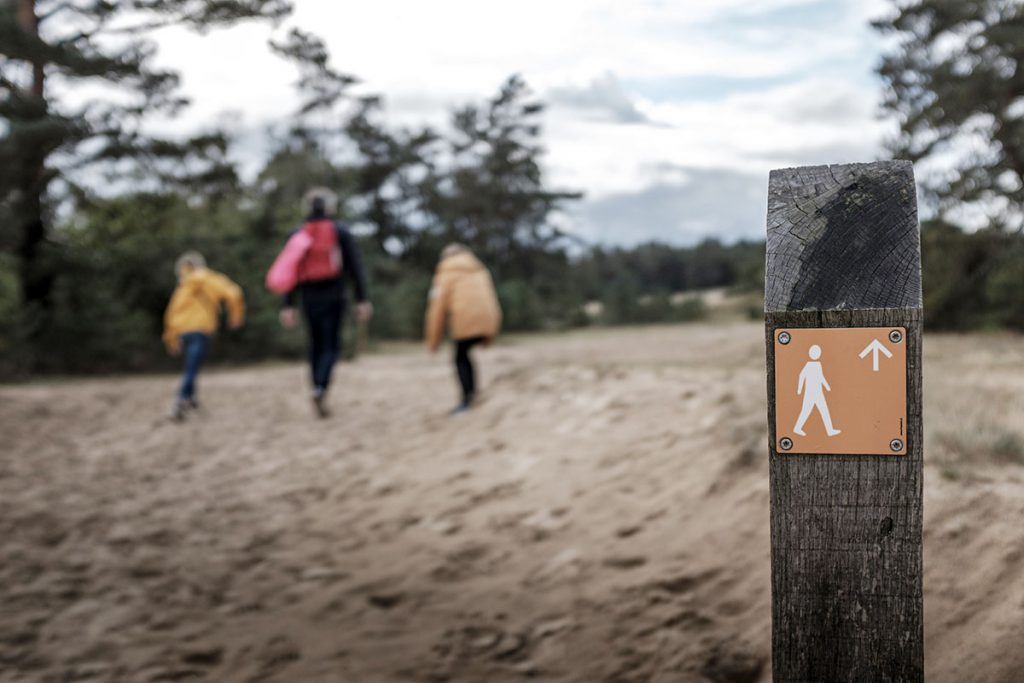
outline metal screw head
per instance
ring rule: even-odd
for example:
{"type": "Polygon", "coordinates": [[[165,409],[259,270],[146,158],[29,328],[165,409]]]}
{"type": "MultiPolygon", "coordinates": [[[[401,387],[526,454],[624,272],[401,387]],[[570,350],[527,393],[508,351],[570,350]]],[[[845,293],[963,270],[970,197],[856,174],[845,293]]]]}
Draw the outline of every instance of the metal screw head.
{"type": "Polygon", "coordinates": [[[898,330],[892,330],[888,335],[891,342],[898,343],[902,341],[903,337],[902,333],[898,330]]]}
{"type": "Polygon", "coordinates": [[[790,333],[785,331],[779,332],[778,339],[779,343],[783,345],[790,343],[791,339],[790,333]]]}
{"type": "Polygon", "coordinates": [[[901,451],[905,445],[901,439],[892,439],[889,444],[892,451],[897,452],[901,451]]]}
{"type": "Polygon", "coordinates": [[[793,446],[793,441],[787,437],[783,437],[779,442],[779,446],[782,450],[789,451],[793,446]]]}

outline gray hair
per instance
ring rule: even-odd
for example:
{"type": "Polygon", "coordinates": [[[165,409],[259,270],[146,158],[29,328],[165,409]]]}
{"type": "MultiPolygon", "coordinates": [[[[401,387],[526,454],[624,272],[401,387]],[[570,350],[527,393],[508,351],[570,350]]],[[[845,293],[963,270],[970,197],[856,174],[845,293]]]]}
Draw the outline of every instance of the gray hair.
{"type": "Polygon", "coordinates": [[[304,214],[308,215],[314,212],[314,207],[318,204],[322,205],[325,215],[332,216],[336,214],[338,206],[338,195],[326,187],[314,187],[307,191],[302,200],[302,206],[304,214]]]}
{"type": "Polygon", "coordinates": [[[460,253],[465,253],[470,251],[466,245],[457,242],[453,242],[444,247],[441,253],[441,258],[444,259],[460,253]]]}
{"type": "Polygon", "coordinates": [[[196,251],[187,251],[177,258],[175,265],[175,272],[180,276],[186,266],[195,269],[206,268],[206,261],[202,254],[196,251]]]}

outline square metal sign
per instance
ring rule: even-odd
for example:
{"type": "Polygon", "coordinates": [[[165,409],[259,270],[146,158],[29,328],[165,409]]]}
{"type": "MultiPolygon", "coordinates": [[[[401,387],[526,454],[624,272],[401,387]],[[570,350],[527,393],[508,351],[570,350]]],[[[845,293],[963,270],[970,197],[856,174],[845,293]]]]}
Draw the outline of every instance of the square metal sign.
{"type": "Polygon", "coordinates": [[[907,372],[906,329],[902,327],[885,328],[796,328],[776,330],[774,339],[776,428],[776,449],[781,454],[855,454],[902,455],[907,453],[906,420],[906,386],[907,372]]]}

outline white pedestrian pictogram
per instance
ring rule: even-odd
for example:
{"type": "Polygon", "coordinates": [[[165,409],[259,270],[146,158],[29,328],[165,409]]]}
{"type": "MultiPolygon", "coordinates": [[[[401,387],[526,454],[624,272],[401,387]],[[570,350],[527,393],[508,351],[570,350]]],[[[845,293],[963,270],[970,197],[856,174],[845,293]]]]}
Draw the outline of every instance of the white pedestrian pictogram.
{"type": "Polygon", "coordinates": [[[817,407],[829,437],[837,435],[842,431],[833,427],[829,410],[824,393],[832,390],[824,376],[822,365],[819,361],[822,352],[820,346],[812,344],[808,354],[811,360],[806,363],[799,377],[797,395],[803,395],[803,403],[801,411],[793,431],[796,435],[807,436],[803,428],[813,409],[817,407]]]}
{"type": "Polygon", "coordinates": [[[875,339],[858,355],[862,359],[866,357],[868,353],[872,353],[873,357],[872,356],[873,372],[879,372],[879,353],[883,354],[888,358],[892,358],[892,354],[888,348],[876,339],[875,339]]]}

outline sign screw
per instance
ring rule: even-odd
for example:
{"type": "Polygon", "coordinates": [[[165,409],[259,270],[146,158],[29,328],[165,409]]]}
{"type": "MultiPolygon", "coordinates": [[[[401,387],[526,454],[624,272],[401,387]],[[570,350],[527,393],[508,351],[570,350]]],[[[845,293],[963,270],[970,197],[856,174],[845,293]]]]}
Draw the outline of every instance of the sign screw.
{"type": "Polygon", "coordinates": [[[888,335],[891,342],[895,343],[899,343],[902,341],[903,337],[902,333],[898,330],[892,330],[888,335]]]}
{"type": "Polygon", "coordinates": [[[785,451],[789,450],[793,447],[793,443],[791,439],[787,437],[783,437],[785,438],[780,439],[779,444],[780,448],[785,451]]]}
{"type": "Polygon", "coordinates": [[[901,439],[892,439],[889,444],[892,451],[897,452],[901,451],[905,445],[901,439]]]}
{"type": "Polygon", "coordinates": [[[791,340],[791,336],[789,332],[785,331],[781,331],[778,336],[778,340],[780,344],[785,345],[789,344],[791,340]]]}

